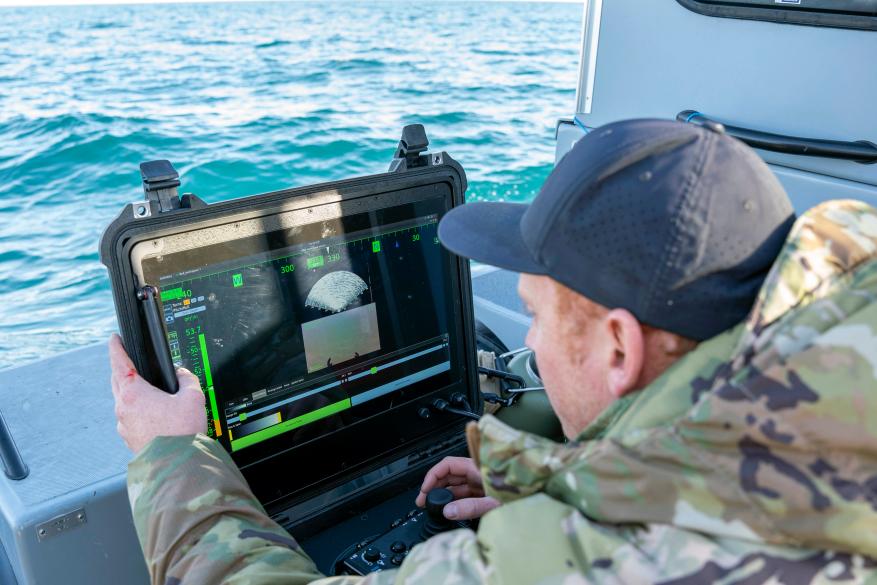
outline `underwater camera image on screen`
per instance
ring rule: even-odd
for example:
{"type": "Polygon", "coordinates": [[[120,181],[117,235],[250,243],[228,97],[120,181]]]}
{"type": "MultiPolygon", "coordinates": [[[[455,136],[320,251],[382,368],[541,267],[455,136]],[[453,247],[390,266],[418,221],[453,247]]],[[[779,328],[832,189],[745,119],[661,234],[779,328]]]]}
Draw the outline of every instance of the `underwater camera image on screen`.
{"type": "Polygon", "coordinates": [[[303,324],[302,329],[308,372],[313,372],[357,358],[380,349],[380,342],[376,308],[375,302],[361,306],[303,324]]]}
{"type": "Polygon", "coordinates": [[[209,433],[233,453],[281,435],[298,441],[311,439],[378,413],[449,382],[453,360],[449,329],[450,307],[448,255],[437,242],[437,222],[444,203],[440,199],[399,206],[286,230],[144,260],[144,275],[157,281],[172,359],[198,376],[207,395],[209,433]]]}

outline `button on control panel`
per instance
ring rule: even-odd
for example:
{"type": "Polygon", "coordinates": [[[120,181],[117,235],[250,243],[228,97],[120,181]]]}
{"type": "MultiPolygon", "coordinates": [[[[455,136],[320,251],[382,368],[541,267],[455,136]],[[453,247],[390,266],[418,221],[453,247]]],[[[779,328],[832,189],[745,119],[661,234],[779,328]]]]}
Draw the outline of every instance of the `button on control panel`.
{"type": "Polygon", "coordinates": [[[373,541],[366,547],[362,547],[343,561],[345,568],[350,572],[362,575],[400,566],[413,547],[431,536],[444,531],[467,527],[465,523],[455,522],[445,519],[442,513],[443,506],[452,500],[451,492],[443,487],[429,492],[427,499],[427,510],[415,509],[411,511],[403,518],[396,519],[391,523],[389,531],[373,541]]]}

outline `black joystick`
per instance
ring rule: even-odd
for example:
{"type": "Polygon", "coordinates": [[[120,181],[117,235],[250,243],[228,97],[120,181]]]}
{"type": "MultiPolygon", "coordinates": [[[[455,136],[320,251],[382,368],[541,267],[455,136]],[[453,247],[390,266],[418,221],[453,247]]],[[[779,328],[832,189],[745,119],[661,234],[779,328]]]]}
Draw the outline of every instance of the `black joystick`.
{"type": "Polygon", "coordinates": [[[454,499],[451,491],[445,488],[435,488],[428,492],[426,500],[426,509],[428,518],[421,531],[421,535],[425,539],[441,532],[447,531],[456,527],[454,523],[445,518],[443,511],[444,507],[454,499]]]}

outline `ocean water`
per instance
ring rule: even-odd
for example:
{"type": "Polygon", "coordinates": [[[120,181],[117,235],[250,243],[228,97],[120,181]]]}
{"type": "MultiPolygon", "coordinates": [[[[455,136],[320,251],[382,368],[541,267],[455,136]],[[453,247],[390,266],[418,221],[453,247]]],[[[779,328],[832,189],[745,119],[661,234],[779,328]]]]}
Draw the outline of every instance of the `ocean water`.
{"type": "Polygon", "coordinates": [[[182,174],[183,188],[211,202],[265,191],[385,171],[404,124],[424,123],[433,148],[449,151],[465,168],[470,182],[468,199],[525,201],[533,197],[552,166],[555,121],[573,112],[582,10],[579,4],[459,2],[311,2],[0,9],[0,370],[105,339],[116,327],[108,281],[96,249],[103,229],[125,203],[141,199],[138,163],[168,157],[182,174]]]}

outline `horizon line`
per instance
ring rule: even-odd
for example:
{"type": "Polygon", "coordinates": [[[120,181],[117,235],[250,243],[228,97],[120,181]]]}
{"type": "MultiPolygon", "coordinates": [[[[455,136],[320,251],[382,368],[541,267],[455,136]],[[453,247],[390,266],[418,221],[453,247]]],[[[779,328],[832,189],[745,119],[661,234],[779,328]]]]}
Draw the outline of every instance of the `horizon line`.
{"type": "MultiPolygon", "coordinates": [[[[20,0],[0,0],[0,8],[33,8],[75,6],[111,6],[165,4],[224,4],[247,3],[289,3],[331,1],[329,0],[31,0],[25,3],[20,0]]],[[[504,2],[515,3],[531,2],[536,3],[554,3],[583,4],[585,0],[449,0],[453,2],[477,2],[500,3],[504,2]]],[[[348,0],[356,2],[373,2],[376,0],[348,0]]],[[[407,0],[379,0],[385,2],[401,2],[407,0]]]]}

